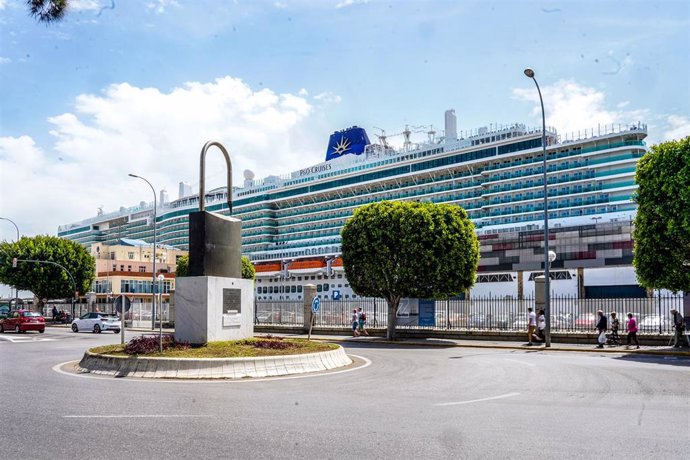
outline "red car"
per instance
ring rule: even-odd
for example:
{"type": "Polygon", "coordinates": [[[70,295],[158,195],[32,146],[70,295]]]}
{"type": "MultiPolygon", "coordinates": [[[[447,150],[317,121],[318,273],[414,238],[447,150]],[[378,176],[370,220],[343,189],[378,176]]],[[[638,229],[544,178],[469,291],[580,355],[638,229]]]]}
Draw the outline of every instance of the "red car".
{"type": "Polygon", "coordinates": [[[39,313],[28,310],[16,310],[10,312],[6,318],[0,320],[0,333],[12,330],[18,333],[25,332],[31,330],[35,330],[41,333],[45,333],[45,321],[43,316],[39,313]]]}

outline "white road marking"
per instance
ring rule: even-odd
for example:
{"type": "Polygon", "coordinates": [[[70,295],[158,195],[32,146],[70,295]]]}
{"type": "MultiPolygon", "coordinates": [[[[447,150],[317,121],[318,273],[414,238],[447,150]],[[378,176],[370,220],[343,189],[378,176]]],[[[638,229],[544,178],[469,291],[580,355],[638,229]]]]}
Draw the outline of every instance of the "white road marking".
{"type": "Polygon", "coordinates": [[[521,393],[508,393],[508,394],[472,400],[455,402],[444,403],[434,404],[436,406],[445,406],[460,405],[486,401],[507,398],[519,395],[521,393]]]}
{"type": "Polygon", "coordinates": [[[52,341],[57,340],[52,338],[30,337],[18,337],[0,336],[0,341],[7,341],[13,343],[20,343],[37,342],[52,341]]]}
{"type": "Polygon", "coordinates": [[[525,361],[516,360],[508,358],[504,358],[504,360],[521,364],[532,367],[536,367],[536,364],[524,362],[525,361]]]}
{"type": "Polygon", "coordinates": [[[105,379],[123,382],[164,383],[219,384],[231,383],[235,384],[261,382],[304,378],[323,377],[360,370],[373,364],[369,359],[358,355],[348,354],[361,360],[365,363],[364,364],[353,368],[330,372],[331,371],[323,371],[319,373],[310,373],[294,375],[259,378],[231,379],[167,379],[131,377],[119,378],[111,376],[107,376],[84,373],[74,373],[65,371],[61,369],[65,364],[76,363],[79,361],[70,361],[61,363],[53,366],[52,370],[59,373],[73,377],[77,377],[95,379],[105,379]]]}
{"type": "Polygon", "coordinates": [[[170,415],[162,414],[147,414],[135,415],[137,414],[130,415],[124,414],[122,415],[64,415],[63,418],[108,418],[112,419],[125,418],[191,418],[212,417],[212,415],[200,415],[174,414],[170,415]]]}

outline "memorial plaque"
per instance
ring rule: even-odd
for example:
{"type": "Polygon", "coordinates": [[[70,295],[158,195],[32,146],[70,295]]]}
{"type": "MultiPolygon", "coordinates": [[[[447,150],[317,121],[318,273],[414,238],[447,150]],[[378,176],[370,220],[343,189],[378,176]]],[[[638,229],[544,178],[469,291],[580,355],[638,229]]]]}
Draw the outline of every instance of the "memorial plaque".
{"type": "Polygon", "coordinates": [[[223,313],[241,313],[241,290],[237,289],[223,288],[223,313]]]}

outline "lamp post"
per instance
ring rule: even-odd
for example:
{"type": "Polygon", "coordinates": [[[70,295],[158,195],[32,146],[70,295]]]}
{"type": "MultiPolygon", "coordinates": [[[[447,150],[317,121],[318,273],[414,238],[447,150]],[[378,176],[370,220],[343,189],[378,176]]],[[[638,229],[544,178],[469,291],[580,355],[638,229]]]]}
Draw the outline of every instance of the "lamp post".
{"type": "Polygon", "coordinates": [[[542,118],[542,141],[543,163],[544,201],[544,266],[545,274],[544,287],[545,291],[544,300],[544,307],[546,320],[545,339],[545,346],[550,348],[551,344],[550,303],[550,274],[549,245],[548,208],[547,181],[547,167],[546,144],[545,116],[543,100],[539,85],[535,78],[535,72],[530,68],[526,68],[523,73],[534,82],[538,91],[541,106],[542,118]]]}
{"type": "MultiPolygon", "coordinates": [[[[5,220],[9,222],[14,226],[16,230],[17,236],[16,240],[19,241],[20,237],[20,233],[17,225],[15,222],[8,218],[0,217],[0,220],[5,220]]],[[[19,288],[15,287],[15,308],[18,308],[18,300],[19,302],[18,293],[18,289],[19,288]]],[[[11,306],[11,301],[10,304],[11,306]]]]}
{"type": "Polygon", "coordinates": [[[156,193],[154,188],[148,180],[140,176],[129,173],[129,177],[138,178],[144,181],[148,184],[152,191],[154,199],[153,218],[153,251],[152,284],[152,310],[151,314],[152,324],[152,330],[155,330],[155,297],[156,275],[156,216],[157,202],[156,193]]]}
{"type": "Polygon", "coordinates": [[[159,350],[162,354],[163,350],[162,337],[162,321],[163,317],[162,306],[162,298],[164,275],[160,273],[157,278],[158,280],[158,287],[159,303],[158,301],[159,309],[158,307],[159,313],[159,350]]]}

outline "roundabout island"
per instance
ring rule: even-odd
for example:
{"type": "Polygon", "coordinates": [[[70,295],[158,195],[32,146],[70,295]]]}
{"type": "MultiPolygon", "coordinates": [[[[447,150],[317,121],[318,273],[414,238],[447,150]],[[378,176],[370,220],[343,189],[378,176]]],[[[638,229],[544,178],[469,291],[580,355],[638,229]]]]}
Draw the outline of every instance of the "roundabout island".
{"type": "Polygon", "coordinates": [[[197,348],[170,346],[161,353],[141,354],[129,354],[126,347],[122,345],[113,345],[87,350],[75,369],[77,373],[119,377],[126,377],[160,379],[240,379],[273,377],[327,371],[352,365],[353,361],[345,352],[341,346],[335,344],[286,339],[275,337],[266,337],[223,342],[213,342],[197,348]]]}

